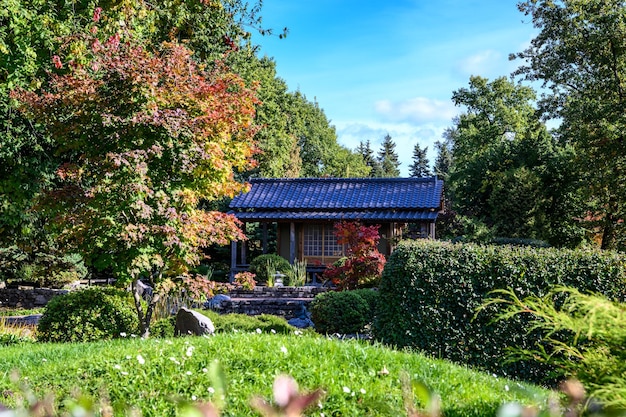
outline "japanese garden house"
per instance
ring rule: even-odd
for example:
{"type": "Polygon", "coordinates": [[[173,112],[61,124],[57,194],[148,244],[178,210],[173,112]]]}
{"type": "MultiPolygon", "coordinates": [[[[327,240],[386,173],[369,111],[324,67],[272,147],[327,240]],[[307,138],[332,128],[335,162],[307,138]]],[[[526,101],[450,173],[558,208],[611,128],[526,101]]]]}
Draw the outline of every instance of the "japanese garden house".
{"type": "MultiPolygon", "coordinates": [[[[401,238],[406,225],[411,224],[414,237],[435,238],[435,222],[442,209],[443,182],[436,177],[422,178],[315,178],[293,179],[251,179],[251,191],[236,196],[230,204],[231,213],[244,223],[258,222],[263,230],[263,253],[267,252],[267,225],[276,222],[277,230],[277,253],[293,264],[296,259],[306,260],[310,272],[318,272],[344,255],[344,248],[338,244],[333,232],[334,223],[341,221],[359,221],[365,225],[380,224],[380,236],[379,251],[386,256],[392,252],[395,243],[401,238]]],[[[231,274],[247,269],[247,254],[245,242],[233,242],[231,250],[231,274]]]]}

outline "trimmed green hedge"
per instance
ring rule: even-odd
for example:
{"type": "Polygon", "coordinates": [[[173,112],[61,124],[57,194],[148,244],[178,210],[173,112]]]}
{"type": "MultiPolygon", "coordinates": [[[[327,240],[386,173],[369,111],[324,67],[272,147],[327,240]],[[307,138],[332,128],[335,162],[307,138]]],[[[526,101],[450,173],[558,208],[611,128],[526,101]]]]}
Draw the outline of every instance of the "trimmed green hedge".
{"type": "Polygon", "coordinates": [[[323,334],[331,334],[335,333],[344,334],[352,334],[364,332],[366,325],[370,324],[373,320],[377,303],[378,296],[377,291],[370,289],[359,289],[337,292],[331,291],[318,294],[310,305],[311,314],[311,318],[314,323],[317,332],[323,334]]]}
{"type": "Polygon", "coordinates": [[[544,365],[528,361],[505,363],[509,347],[522,348],[535,347],[540,338],[539,334],[528,333],[528,321],[521,315],[510,320],[492,323],[498,307],[492,305],[476,315],[476,310],[494,289],[512,288],[520,298],[531,295],[544,296],[552,286],[559,284],[601,293],[613,300],[626,301],[626,272],[624,255],[606,252],[545,249],[503,246],[482,246],[470,244],[454,244],[424,240],[402,242],[387,261],[380,285],[377,318],[373,327],[374,336],[382,342],[400,347],[415,347],[434,356],[479,367],[495,373],[521,378],[537,382],[552,382],[559,377],[544,365]]]}

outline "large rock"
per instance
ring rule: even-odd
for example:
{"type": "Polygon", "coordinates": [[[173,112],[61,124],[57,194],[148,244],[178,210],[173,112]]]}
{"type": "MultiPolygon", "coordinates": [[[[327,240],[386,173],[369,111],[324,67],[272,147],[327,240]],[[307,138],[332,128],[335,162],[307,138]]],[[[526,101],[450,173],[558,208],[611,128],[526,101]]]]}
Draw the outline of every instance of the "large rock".
{"type": "Polygon", "coordinates": [[[175,336],[188,335],[211,335],[215,332],[215,327],[210,319],[202,314],[184,307],[179,309],[176,318],[176,323],[174,333],[175,336]]]}
{"type": "Polygon", "coordinates": [[[206,302],[205,301],[204,307],[205,309],[218,310],[222,310],[224,307],[224,303],[227,302],[231,301],[231,297],[227,295],[222,294],[218,294],[213,297],[206,302]]]}

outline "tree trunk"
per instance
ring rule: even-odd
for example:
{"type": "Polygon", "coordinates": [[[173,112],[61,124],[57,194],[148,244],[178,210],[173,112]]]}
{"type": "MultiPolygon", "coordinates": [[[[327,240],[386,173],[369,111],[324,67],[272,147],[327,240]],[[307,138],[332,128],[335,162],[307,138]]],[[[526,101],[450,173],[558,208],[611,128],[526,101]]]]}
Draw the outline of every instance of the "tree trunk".
{"type": "Polygon", "coordinates": [[[616,241],[616,222],[613,215],[607,214],[603,225],[601,247],[602,250],[610,250],[615,249],[616,241]]]}
{"type": "Polygon", "coordinates": [[[147,338],[149,335],[149,321],[147,326],[145,320],[146,316],[143,311],[141,295],[139,292],[138,278],[132,282],[132,289],[139,325],[139,330],[141,338],[147,338]]]}

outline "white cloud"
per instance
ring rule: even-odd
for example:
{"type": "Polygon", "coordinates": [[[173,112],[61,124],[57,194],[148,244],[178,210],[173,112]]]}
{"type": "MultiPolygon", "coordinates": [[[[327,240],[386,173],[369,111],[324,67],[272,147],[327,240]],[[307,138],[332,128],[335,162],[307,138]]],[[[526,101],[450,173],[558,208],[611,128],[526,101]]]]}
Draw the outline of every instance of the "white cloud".
{"type": "Polygon", "coordinates": [[[500,52],[493,50],[485,50],[461,60],[458,64],[458,68],[460,72],[466,75],[475,75],[490,76],[495,69],[502,67],[502,63],[509,59],[507,57],[503,57],[500,52]]]}
{"type": "Polygon", "coordinates": [[[385,135],[389,134],[395,143],[398,156],[401,163],[400,168],[402,176],[408,176],[408,167],[412,162],[413,148],[417,142],[421,148],[428,147],[428,157],[432,166],[436,157],[435,142],[442,139],[443,131],[452,123],[435,123],[413,124],[404,122],[398,123],[366,121],[347,121],[336,123],[338,138],[339,143],[353,150],[357,148],[360,142],[369,140],[373,151],[377,153],[385,135]]]}
{"type": "Polygon", "coordinates": [[[390,100],[381,100],[375,103],[375,111],[387,120],[395,122],[405,122],[420,123],[440,121],[449,121],[457,114],[457,110],[451,102],[432,99],[421,97],[417,97],[409,99],[394,102],[390,100]]]}

